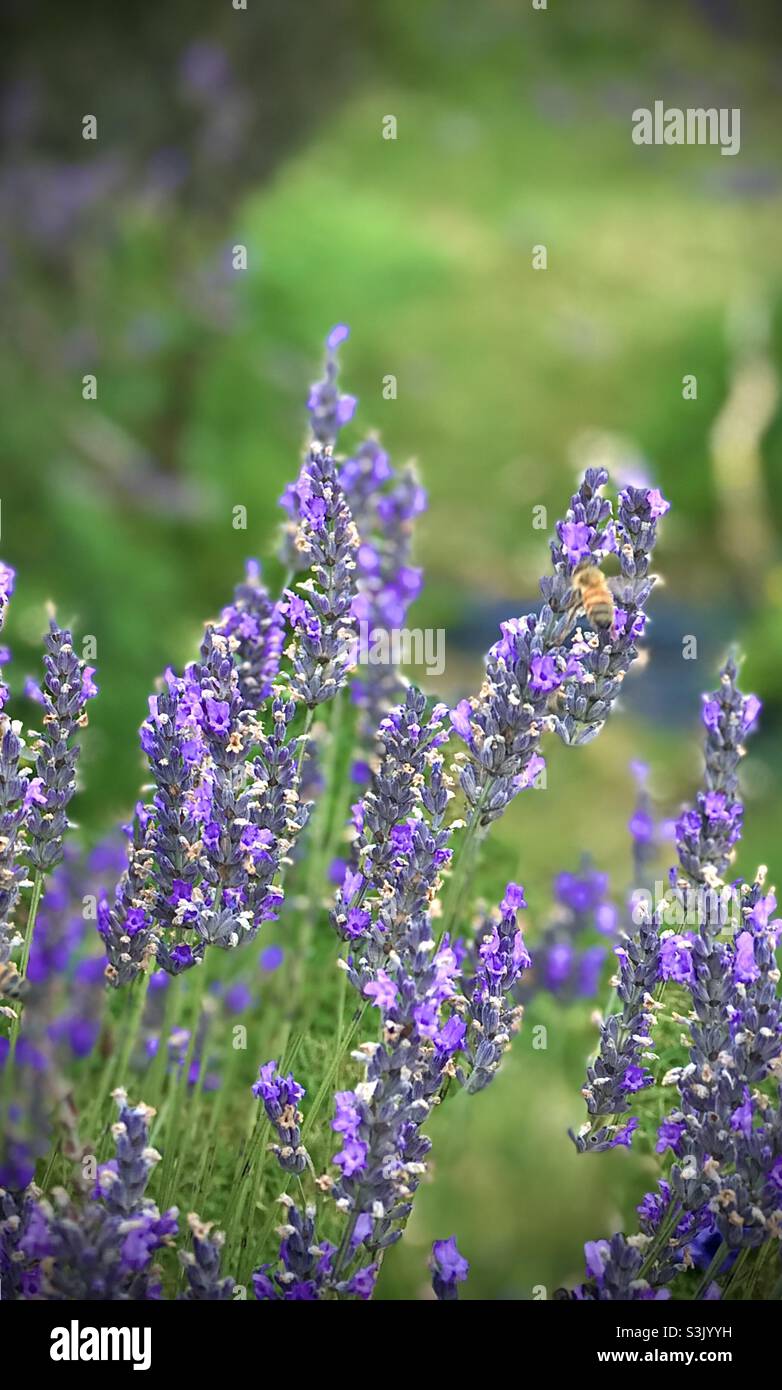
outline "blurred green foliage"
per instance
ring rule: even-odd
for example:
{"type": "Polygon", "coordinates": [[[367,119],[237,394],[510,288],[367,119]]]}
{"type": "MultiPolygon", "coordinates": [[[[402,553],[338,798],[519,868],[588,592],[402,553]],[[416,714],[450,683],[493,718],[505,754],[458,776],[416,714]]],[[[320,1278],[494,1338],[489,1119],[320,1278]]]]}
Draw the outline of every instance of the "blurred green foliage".
{"type": "MultiPolygon", "coordinates": [[[[12,299],[15,335],[1,350],[0,401],[7,445],[2,488],[3,556],[20,571],[10,632],[17,681],[35,665],[45,599],[97,641],[100,688],[86,741],[79,812],[91,835],[126,813],[143,775],[135,735],[156,676],[192,654],[202,623],[225,603],[248,555],[271,553],[277,496],[298,468],[306,387],[318,370],[318,346],[334,321],[351,323],[344,381],[360,397],[359,428],[379,427],[394,458],[417,456],[431,500],[418,545],[428,582],[412,621],[454,632],[442,689],[453,698],[474,687],[499,604],[525,609],[546,559],[545,533],[532,528],[532,507],[543,503],[553,524],[585,459],[607,454],[629,469],[638,458],[672,502],[659,558],[668,585],[659,602],[661,636],[676,657],[653,689],[654,720],[642,719],[633,691],[655,673],[632,677],[625,713],[587,750],[551,749],[547,792],[522,796],[491,839],[480,888],[493,900],[508,876],[528,885],[531,946],[554,873],[590,851],[621,891],[627,875],[628,758],[647,757],[662,801],[675,810],[698,778],[695,690],[713,681],[712,658],[734,638],[748,650],[747,679],[766,700],[766,726],[748,766],[747,870],[777,848],[782,569],[782,440],[776,371],[782,330],[779,248],[780,176],[771,7],[724,32],[702,5],[607,2],[538,12],[519,4],[402,0],[384,7],[323,6],[322,43],[340,52],[341,81],[286,145],[284,112],[309,106],[292,62],[268,138],[285,146],[243,179],[242,153],[223,197],[155,202],[127,185],[80,229],[62,257],[17,238],[12,299]],[[733,160],[713,148],[637,148],[630,140],[631,111],[663,98],[668,105],[740,105],[743,149],[733,160]],[[695,681],[677,675],[684,632],[702,638],[695,681]],[[90,371],[98,377],[98,401],[82,401],[81,380],[90,371]],[[248,271],[231,270],[230,247],[248,246],[248,271]],[[532,246],[547,246],[548,270],[532,270],[532,246]],[[682,399],[682,376],[697,375],[697,401],[682,399]],[[232,529],[233,507],[247,507],[248,531],[232,529]],[[397,117],[397,140],[381,138],[385,115],[397,117]],[[385,375],[397,377],[397,399],[382,398],[385,375]],[[467,614],[481,636],[459,642],[467,614]],[[728,443],[715,448],[715,420],[728,443]]],[[[485,1096],[455,1098],[434,1121],[436,1164],[408,1236],[383,1267],[385,1296],[403,1296],[425,1282],[425,1246],[454,1230],[475,1268],[467,1297],[524,1297],[578,1274],[581,1244],[631,1220],[648,1160],[624,1153],[577,1160],[565,1132],[581,1118],[578,1089],[592,1032],[585,1014],[550,1013],[548,1051],[534,1052],[528,1027],[501,1077],[485,1096]]],[[[168,33],[170,60],[193,39],[218,38],[239,65],[243,15],[219,28],[168,33]]],[[[84,160],[80,111],[94,109],[86,90],[71,105],[72,160],[84,160]]],[[[134,131],[111,120],[111,88],[104,77],[99,119],[132,148],[134,131]]],[[[276,42],[295,48],[298,35],[282,26],[276,42]]]]}

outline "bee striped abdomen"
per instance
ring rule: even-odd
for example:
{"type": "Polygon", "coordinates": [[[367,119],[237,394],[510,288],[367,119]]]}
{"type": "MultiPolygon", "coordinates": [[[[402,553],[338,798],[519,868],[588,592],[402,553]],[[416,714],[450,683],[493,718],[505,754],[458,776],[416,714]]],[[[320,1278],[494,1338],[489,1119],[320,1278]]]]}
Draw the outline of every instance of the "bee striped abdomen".
{"type": "Polygon", "coordinates": [[[594,628],[607,629],[613,625],[615,610],[614,600],[603,572],[597,565],[586,563],[581,565],[573,573],[573,583],[578,597],[577,602],[594,628]]]}

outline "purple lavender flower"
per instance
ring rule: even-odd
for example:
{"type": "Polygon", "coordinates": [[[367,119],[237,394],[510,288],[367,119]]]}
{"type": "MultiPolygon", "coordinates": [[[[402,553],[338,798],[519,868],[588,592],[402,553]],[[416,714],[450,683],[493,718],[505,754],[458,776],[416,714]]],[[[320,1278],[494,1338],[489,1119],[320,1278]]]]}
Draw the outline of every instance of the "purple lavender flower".
{"type": "Polygon", "coordinates": [[[403,703],[384,718],[377,733],[378,767],[355,812],[358,824],[352,865],[347,868],[330,920],[340,935],[350,940],[367,934],[374,918],[365,903],[371,904],[386,946],[398,933],[399,924],[425,904],[428,893],[449,856],[439,824],[430,832],[424,820],[427,814],[441,818],[447,803],[447,791],[443,781],[442,760],[437,751],[448,738],[443,723],[446,707],[437,704],[426,719],[427,698],[411,687],[406,693],[403,703]]]}
{"type": "Polygon", "coordinates": [[[705,766],[703,790],[698,793],[695,809],[682,815],[676,825],[677,850],[681,867],[689,880],[696,886],[707,882],[709,874],[724,875],[732,856],[733,847],[740,836],[743,812],[738,792],[738,766],[744,753],[743,740],[754,727],[761,705],[755,696],[743,696],[736,684],[738,672],[736,664],[730,657],[721,670],[719,690],[704,698],[702,716],[705,731],[705,766]]]}
{"type": "Polygon", "coordinates": [[[300,1173],[304,1171],[308,1160],[307,1149],[302,1145],[300,1127],[303,1117],[297,1107],[305,1092],[290,1072],[286,1078],[278,1072],[276,1061],[270,1061],[260,1068],[259,1079],[252,1087],[253,1095],[262,1101],[266,1113],[277,1134],[280,1143],[271,1147],[281,1167],[287,1172],[300,1173]]]}
{"type": "Polygon", "coordinates": [[[457,1247],[455,1235],[450,1238],[433,1242],[430,1263],[433,1289],[438,1300],[445,1301],[456,1301],[458,1297],[458,1284],[466,1280],[469,1272],[469,1263],[460,1253],[457,1247]]]}
{"type": "Polygon", "coordinates": [[[180,1251],[180,1258],[184,1267],[189,1290],[183,1296],[184,1301],[227,1301],[232,1298],[235,1282],[232,1277],[221,1277],[220,1271],[221,1253],[225,1238],[222,1232],[213,1230],[213,1223],[204,1223],[194,1212],[188,1215],[188,1225],[192,1234],[193,1251],[180,1251]]]}
{"type": "MultiPolygon", "coordinates": [[[[619,496],[617,517],[609,534],[619,559],[621,575],[616,583],[617,609],[613,627],[596,630],[591,639],[578,647],[579,673],[562,684],[557,713],[557,731],[567,744],[581,744],[589,741],[599,732],[619,695],[626,674],[638,655],[638,641],[644,630],[647,605],[655,580],[649,573],[649,565],[656,542],[658,518],[669,508],[656,489],[628,487],[619,496]]],[[[587,537],[580,534],[576,552],[562,543],[571,575],[576,555],[583,560],[587,537]]],[[[582,520],[595,525],[587,509],[582,520]]],[[[581,519],[577,503],[572,509],[576,520],[581,519]]],[[[594,550],[594,536],[588,536],[588,548],[594,550]]]]}
{"type": "Polygon", "coordinates": [[[296,549],[310,567],[310,578],[298,586],[304,596],[286,590],[285,610],[294,637],[289,653],[293,665],[292,689],[311,709],[334,696],[345,683],[352,668],[357,634],[351,610],[355,593],[355,555],[359,540],[331,455],[312,448],[297,485],[299,516],[296,549]]]}
{"type": "Polygon", "coordinates": [[[321,446],[334,446],[341,428],[352,420],[357,403],[354,397],[340,393],[338,385],[339,367],[337,349],[349,336],[349,328],[341,323],[331,330],[326,340],[326,356],[324,378],[311,388],[307,406],[310,418],[313,437],[321,446]]]}
{"type": "Polygon", "coordinates": [[[248,560],[244,581],[236,586],[232,603],[223,610],[215,631],[216,635],[228,638],[232,646],[240,694],[245,709],[257,711],[270,694],[273,682],[278,673],[284,640],[284,621],[279,604],[273,602],[261,581],[259,563],[255,560],[248,560]]]}
{"type": "Polygon", "coordinates": [[[468,1092],[477,1092],[490,1084],[499,1068],[502,1056],[520,1025],[523,1009],[515,1003],[511,993],[519,976],[532,963],[517,925],[517,909],[526,905],[519,885],[508,884],[499,916],[489,916],[478,929],[472,973],[464,977],[462,986],[468,1009],[464,1064],[457,1067],[456,1074],[468,1092]]]}
{"type": "Polygon", "coordinates": [[[154,1252],[170,1244],[177,1231],[176,1208],[161,1214],[145,1193],[151,1171],[160,1157],[149,1145],[149,1122],[153,1113],[145,1106],[130,1107],[123,1091],[114,1093],[119,1109],[118,1121],[112,1128],[117,1158],[99,1168],[93,1200],[70,1200],[63,1193],[56,1205],[37,1197],[35,1214],[27,1217],[23,1242],[28,1261],[25,1279],[36,1277],[39,1295],[49,1299],[132,1300],[160,1297],[159,1273],[152,1263],[154,1252]]]}
{"type": "MultiPolygon", "coordinates": [[[[616,542],[607,525],[612,507],[599,493],[608,478],[604,470],[589,469],[571,503],[566,520],[557,526],[557,540],[551,542],[554,576],[540,581],[544,602],[539,615],[531,614],[501,625],[502,636],[487,655],[485,683],[478,697],[458,705],[451,722],[466,746],[459,778],[474,822],[483,828],[499,817],[518,792],[531,785],[544,763],[538,749],[544,732],[554,726],[567,743],[584,743],[598,733],[616,696],[621,679],[638,652],[633,641],[604,633],[596,638],[600,655],[587,641],[573,636],[570,604],[573,571],[585,548],[596,560],[616,542]],[[557,691],[557,715],[549,714],[552,692],[557,691]]],[[[655,522],[639,528],[624,567],[636,577],[628,584],[639,612],[652,586],[642,578],[653,541],[655,522]]],[[[620,498],[623,525],[628,529],[636,521],[634,508],[620,498]]]]}
{"type": "Polygon", "coordinates": [[[41,702],[44,710],[43,729],[36,747],[35,768],[38,793],[28,806],[26,822],[30,863],[39,873],[47,873],[59,863],[62,857],[62,840],[68,826],[67,809],[76,789],[76,766],[80,749],[69,741],[77,729],[87,725],[86,703],[97,694],[92,669],[74,654],[72,633],[59,627],[52,618],[49,633],[45,639],[44,684],[41,690],[41,702]]]}
{"type": "Polygon", "coordinates": [[[18,995],[22,982],[11,955],[19,939],[13,924],[14,915],[20,893],[20,886],[25,877],[25,870],[20,861],[20,836],[25,814],[25,797],[27,785],[20,768],[22,746],[20,738],[7,716],[0,712],[0,998],[13,999],[18,995]]]}

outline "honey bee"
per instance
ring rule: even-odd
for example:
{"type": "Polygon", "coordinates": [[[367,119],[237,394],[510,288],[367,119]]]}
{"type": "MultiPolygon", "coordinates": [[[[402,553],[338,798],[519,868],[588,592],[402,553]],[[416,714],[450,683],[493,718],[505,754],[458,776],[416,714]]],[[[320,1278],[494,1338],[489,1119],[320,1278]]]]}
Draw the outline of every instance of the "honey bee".
{"type": "Polygon", "coordinates": [[[589,561],[584,561],[577,566],[572,575],[573,596],[571,601],[570,610],[573,620],[582,610],[593,627],[599,629],[608,629],[613,625],[615,610],[614,600],[608,581],[599,567],[589,561]]]}
{"type": "Polygon", "coordinates": [[[25,992],[27,982],[17,969],[13,962],[0,963],[0,996],[12,1000],[20,999],[25,992]]]}

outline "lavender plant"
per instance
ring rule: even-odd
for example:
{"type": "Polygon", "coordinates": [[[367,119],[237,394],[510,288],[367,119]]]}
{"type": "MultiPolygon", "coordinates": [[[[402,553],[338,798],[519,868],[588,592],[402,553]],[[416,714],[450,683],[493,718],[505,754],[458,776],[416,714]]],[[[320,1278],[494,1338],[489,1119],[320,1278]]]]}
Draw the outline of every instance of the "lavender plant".
{"type": "MultiPolygon", "coordinates": [[[[337,451],[357,406],[338,381],[342,324],[327,337],[325,371],[308,398],[310,429],[298,478],[284,496],[283,581],[276,597],[254,560],[182,673],[170,668],[151,697],[140,740],[150,777],[126,829],[121,863],[110,853],[92,880],[108,990],[98,996],[95,959],[84,949],[84,886],[65,838],[87,701],[98,692],[68,633],[53,624],[46,640],[42,733],[30,734],[0,711],[0,964],[8,1037],[3,1061],[2,1275],[17,1298],[159,1298],[225,1302],[249,1286],[259,1301],[369,1299],[390,1249],[402,1240],[437,1139],[435,1113],[487,1089],[543,988],[565,1001],[594,997],[613,948],[615,1003],[606,1010],[583,1092],[589,1117],[574,1139],[580,1152],[647,1144],[661,1156],[660,1184],[639,1203],[639,1232],[590,1243],[579,1299],[710,1297],[771,1285],[782,1200],[782,1018],[774,953],[780,928],[764,873],[727,883],[743,819],[737,770],[760,705],[740,692],[733,660],[704,704],[705,774],[694,804],[676,822],[677,858],[664,903],[644,901],[660,839],[643,768],[631,822],[635,892],[618,908],[597,865],[557,876],[555,914],[528,950],[519,915],[529,911],[523,885],[510,881],[489,910],[471,886],[478,856],[492,826],[541,774],[550,735],[576,750],[599,735],[617,704],[646,629],[658,524],[669,508],[657,489],[626,487],[613,502],[604,469],[589,469],[555,528],[540,609],[508,620],[488,653],[480,691],[449,706],[431,701],[392,666],[356,671],[361,625],[388,634],[400,625],[420,588],[411,535],[426,498],[412,471],[396,472],[373,436],[345,456],[337,451]],[[612,621],[591,627],[579,601],[579,565],[616,567],[612,621]],[[254,944],[261,949],[263,1006],[258,1023],[254,944]],[[146,1095],[149,1105],[129,1106],[127,1093],[146,1095]],[[176,1210],[190,1213],[182,1236],[176,1210]]],[[[436,1299],[454,1300],[469,1268],[455,1236],[434,1242],[429,1269],[436,1299]]],[[[0,569],[0,619],[4,618],[14,575],[0,569]]]]}

